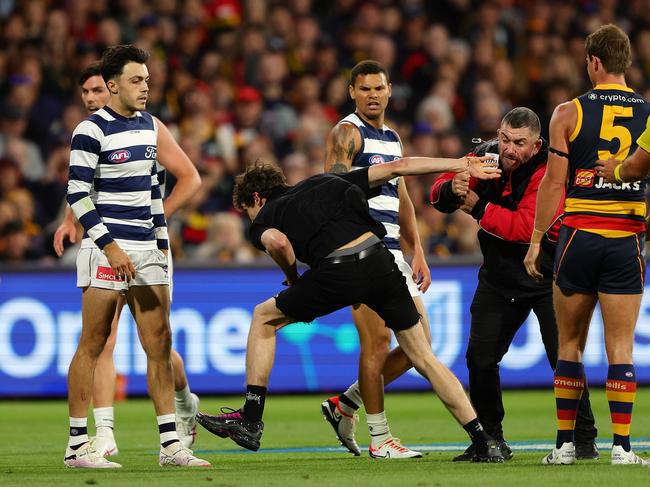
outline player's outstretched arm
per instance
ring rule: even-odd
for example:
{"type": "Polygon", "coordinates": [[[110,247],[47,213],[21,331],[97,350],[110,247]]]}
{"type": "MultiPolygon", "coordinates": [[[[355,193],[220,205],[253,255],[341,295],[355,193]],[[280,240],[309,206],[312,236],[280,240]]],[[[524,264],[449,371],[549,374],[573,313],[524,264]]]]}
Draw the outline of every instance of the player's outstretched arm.
{"type": "Polygon", "coordinates": [[[158,119],[154,117],[158,128],[158,137],[157,141],[158,149],[157,158],[161,165],[173,175],[177,181],[172,191],[164,202],[164,211],[166,219],[191,199],[198,189],[201,183],[201,178],[196,168],[192,162],[175,140],[167,127],[158,119]]]}
{"type": "Polygon", "coordinates": [[[291,285],[297,281],[298,277],[297,267],[295,253],[289,240],[284,233],[274,228],[269,228],[262,233],[261,238],[261,242],[269,254],[283,271],[287,279],[287,284],[291,285]]]}
{"type": "Polygon", "coordinates": [[[327,140],[326,149],[325,165],[324,168],[325,172],[337,173],[348,172],[352,165],[354,158],[360,149],[362,141],[359,129],[355,126],[349,123],[340,123],[331,130],[327,140]]]}
{"type": "Polygon", "coordinates": [[[371,166],[368,171],[369,185],[372,187],[376,187],[397,176],[418,175],[445,172],[458,172],[469,171],[470,176],[480,179],[494,179],[500,177],[501,170],[494,168],[485,168],[483,165],[484,161],[490,160],[489,156],[481,157],[464,157],[456,159],[444,158],[416,157],[405,157],[388,163],[371,166]]]}

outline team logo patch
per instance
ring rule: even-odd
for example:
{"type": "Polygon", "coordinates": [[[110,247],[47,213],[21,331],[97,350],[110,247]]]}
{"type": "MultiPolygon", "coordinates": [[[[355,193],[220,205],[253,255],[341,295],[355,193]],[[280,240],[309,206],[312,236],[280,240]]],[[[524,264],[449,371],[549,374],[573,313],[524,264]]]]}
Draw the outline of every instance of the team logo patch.
{"type": "Polygon", "coordinates": [[[374,155],[369,158],[369,163],[372,165],[381,164],[385,162],[385,161],[382,156],[378,155],[374,155]]]}
{"type": "Polygon", "coordinates": [[[113,152],[108,156],[108,160],[111,162],[119,163],[128,161],[131,157],[131,155],[130,151],[123,149],[122,150],[118,150],[113,152]]]}
{"type": "Polygon", "coordinates": [[[112,267],[101,266],[97,266],[96,278],[100,280],[112,281],[114,282],[119,280],[113,271],[112,267]]]}
{"type": "Polygon", "coordinates": [[[578,169],[576,173],[574,181],[574,186],[579,187],[593,187],[594,183],[595,175],[595,169],[578,169]]]}

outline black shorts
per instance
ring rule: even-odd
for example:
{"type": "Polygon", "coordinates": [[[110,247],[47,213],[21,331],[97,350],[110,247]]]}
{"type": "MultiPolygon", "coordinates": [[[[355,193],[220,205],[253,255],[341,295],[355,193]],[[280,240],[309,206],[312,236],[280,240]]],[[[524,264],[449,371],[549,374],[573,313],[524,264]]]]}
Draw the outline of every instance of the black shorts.
{"type": "Polygon", "coordinates": [[[558,287],[584,293],[631,294],[642,294],[644,289],[645,261],[645,234],[640,234],[619,238],[609,238],[593,233],[568,227],[562,226],[560,232],[555,256],[554,279],[558,287]]]}
{"type": "Polygon", "coordinates": [[[305,272],[296,283],[276,296],[276,305],[286,315],[298,321],[308,322],[342,308],[358,303],[365,304],[376,312],[385,322],[386,326],[396,331],[408,329],[417,323],[420,317],[409,291],[404,276],[395,263],[392,254],[382,245],[381,249],[360,260],[341,263],[331,263],[325,262],[305,272]]]}

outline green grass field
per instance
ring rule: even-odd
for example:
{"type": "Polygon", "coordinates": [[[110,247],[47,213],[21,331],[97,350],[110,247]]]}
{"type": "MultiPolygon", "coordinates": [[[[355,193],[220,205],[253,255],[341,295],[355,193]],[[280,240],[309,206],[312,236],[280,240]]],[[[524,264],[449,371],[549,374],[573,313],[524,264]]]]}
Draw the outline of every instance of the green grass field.
{"type": "MultiPolygon", "coordinates": [[[[610,466],[608,447],[602,448],[600,461],[585,461],[567,467],[543,467],[539,463],[546,450],[539,443],[549,443],[555,438],[554,401],[551,391],[514,391],[505,393],[507,416],[504,425],[507,439],[513,443],[515,457],[505,464],[470,464],[452,463],[451,458],[466,445],[466,435],[432,394],[387,394],[386,407],[393,433],[409,446],[424,445],[425,458],[399,461],[379,461],[370,459],[365,450],[362,457],[354,457],[339,449],[329,425],[320,416],[321,396],[269,396],[265,416],[266,426],[260,452],[252,453],[241,449],[231,442],[211,435],[200,427],[194,448],[196,453],[214,464],[210,469],[159,468],[157,464],[157,433],[152,405],[148,400],[134,399],[116,404],[116,436],[121,453],[114,459],[123,464],[123,469],[107,471],[74,470],[65,468],[62,461],[67,435],[67,407],[65,401],[0,401],[0,436],[5,444],[0,457],[0,486],[99,485],[158,485],[163,486],[206,485],[225,486],[254,485],[274,486],[313,485],[429,486],[466,485],[470,486],[553,485],[569,482],[573,485],[649,485],[650,468],[610,466]]],[[[634,439],[643,440],[646,447],[650,438],[650,389],[641,389],[637,395],[633,426],[634,439]]],[[[602,390],[593,390],[592,399],[602,444],[610,442],[611,430],[605,394],[602,390]]],[[[222,405],[240,407],[241,397],[208,397],[202,399],[201,410],[214,413],[222,405]]],[[[367,449],[368,432],[361,414],[358,439],[367,449]]],[[[648,458],[648,448],[636,447],[637,453],[648,458]]]]}

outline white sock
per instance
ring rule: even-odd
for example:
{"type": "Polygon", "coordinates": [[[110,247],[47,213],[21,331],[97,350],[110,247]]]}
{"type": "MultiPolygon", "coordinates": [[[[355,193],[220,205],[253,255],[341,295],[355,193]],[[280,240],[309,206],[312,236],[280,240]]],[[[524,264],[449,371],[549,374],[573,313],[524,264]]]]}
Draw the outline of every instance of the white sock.
{"type": "Polygon", "coordinates": [[[175,405],[177,414],[182,413],[191,413],[193,406],[193,402],[190,389],[188,383],[183,390],[175,391],[175,405]]]}
{"type": "Polygon", "coordinates": [[[69,417],[69,432],[68,447],[74,450],[76,450],[85,443],[89,442],[89,438],[87,432],[87,417],[77,418],[69,417]]]}
{"type": "Polygon", "coordinates": [[[386,416],[385,411],[377,414],[366,414],[367,422],[371,438],[371,446],[377,447],[390,438],[391,438],[391,435],[386,416]]]}
{"type": "Polygon", "coordinates": [[[96,436],[101,437],[109,438],[113,439],[114,417],[114,408],[112,407],[93,408],[94,419],[96,428],[96,436]]]}
{"type": "Polygon", "coordinates": [[[179,438],[176,429],[176,415],[173,413],[157,416],[157,422],[160,435],[160,443],[162,447],[166,447],[175,442],[179,442],[179,438]]]}

